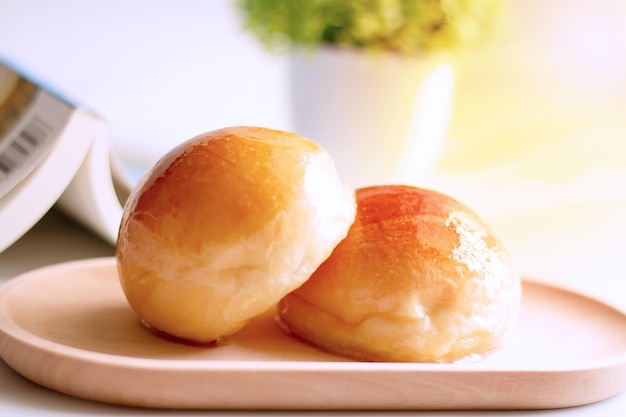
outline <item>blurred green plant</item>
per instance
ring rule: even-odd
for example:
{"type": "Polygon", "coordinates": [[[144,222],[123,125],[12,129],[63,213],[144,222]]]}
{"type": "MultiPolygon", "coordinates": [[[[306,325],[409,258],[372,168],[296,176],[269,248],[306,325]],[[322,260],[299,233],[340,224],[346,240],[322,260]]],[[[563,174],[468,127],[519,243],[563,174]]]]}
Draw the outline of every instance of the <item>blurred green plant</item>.
{"type": "Polygon", "coordinates": [[[245,28],[253,33],[268,49],[282,51],[297,47],[314,47],[321,44],[326,44],[371,50],[388,50],[408,55],[445,50],[449,51],[474,45],[488,37],[492,31],[501,8],[501,0],[271,0],[235,0],[242,14],[245,28]]]}

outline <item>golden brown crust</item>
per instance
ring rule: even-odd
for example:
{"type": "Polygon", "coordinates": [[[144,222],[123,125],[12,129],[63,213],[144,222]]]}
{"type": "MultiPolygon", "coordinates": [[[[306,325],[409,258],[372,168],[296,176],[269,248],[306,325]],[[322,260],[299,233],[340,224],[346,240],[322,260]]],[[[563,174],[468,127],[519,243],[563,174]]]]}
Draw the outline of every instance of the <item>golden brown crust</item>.
{"type": "Polygon", "coordinates": [[[279,310],[281,321],[296,335],[326,349],[364,360],[405,361],[455,361],[471,355],[480,355],[498,346],[515,313],[519,301],[520,287],[519,278],[504,247],[477,215],[456,200],[437,192],[406,186],[378,186],[357,190],[357,217],[347,236],[305,284],[281,300],[279,310]]]}
{"type": "Polygon", "coordinates": [[[117,249],[118,267],[123,288],[132,307],[150,326],[174,336],[203,342],[234,332],[250,318],[270,307],[289,291],[301,284],[330,253],[332,249],[345,235],[354,218],[355,209],[354,194],[339,181],[332,160],[319,145],[298,135],[282,131],[251,127],[233,127],[210,132],[187,141],[163,157],[135,188],[126,206],[120,228],[117,249]]]}
{"type": "Polygon", "coordinates": [[[150,175],[139,198],[130,200],[127,212],[131,217],[141,217],[142,223],[148,227],[167,228],[167,235],[161,237],[173,240],[182,251],[198,249],[202,245],[218,242],[232,242],[255,232],[261,224],[266,223],[287,207],[293,199],[298,197],[305,172],[307,156],[321,152],[321,148],[314,142],[306,141],[294,134],[259,128],[233,127],[212,132],[208,135],[200,135],[169,153],[150,175]],[[163,226],[163,221],[172,221],[171,227],[163,226]],[[171,213],[170,219],[163,219],[163,213],[171,213]],[[203,230],[203,234],[193,233],[197,229],[203,230]]]}

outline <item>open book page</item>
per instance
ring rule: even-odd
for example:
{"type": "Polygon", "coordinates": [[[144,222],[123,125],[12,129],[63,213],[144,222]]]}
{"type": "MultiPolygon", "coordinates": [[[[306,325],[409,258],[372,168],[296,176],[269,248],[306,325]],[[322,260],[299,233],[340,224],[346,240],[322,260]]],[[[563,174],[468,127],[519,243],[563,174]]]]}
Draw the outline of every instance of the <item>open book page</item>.
{"type": "Polygon", "coordinates": [[[93,143],[77,173],[58,201],[58,206],[72,217],[112,244],[116,242],[124,203],[128,197],[132,186],[123,169],[120,162],[110,148],[108,129],[103,129],[95,135],[93,143]]]}
{"type": "Polygon", "coordinates": [[[123,204],[130,190],[130,181],[126,180],[119,164],[111,154],[108,139],[108,124],[95,114],[73,105],[0,63],[0,251],[4,250],[29,230],[55,203],[71,216],[111,243],[115,243],[123,204]]]}

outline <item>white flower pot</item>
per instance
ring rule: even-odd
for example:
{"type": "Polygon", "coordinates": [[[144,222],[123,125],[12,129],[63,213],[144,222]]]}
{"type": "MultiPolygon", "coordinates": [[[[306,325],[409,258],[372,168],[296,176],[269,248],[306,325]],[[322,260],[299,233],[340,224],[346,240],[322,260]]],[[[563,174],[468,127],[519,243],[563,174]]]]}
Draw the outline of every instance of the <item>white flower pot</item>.
{"type": "Polygon", "coordinates": [[[447,134],[452,107],[454,78],[452,68],[444,63],[436,65],[426,58],[408,58],[393,54],[371,54],[356,50],[324,47],[310,53],[298,52],[292,55],[290,65],[290,89],[295,131],[318,142],[330,152],[344,181],[356,187],[388,183],[403,183],[420,185],[424,183],[435,162],[440,143],[447,134]]]}

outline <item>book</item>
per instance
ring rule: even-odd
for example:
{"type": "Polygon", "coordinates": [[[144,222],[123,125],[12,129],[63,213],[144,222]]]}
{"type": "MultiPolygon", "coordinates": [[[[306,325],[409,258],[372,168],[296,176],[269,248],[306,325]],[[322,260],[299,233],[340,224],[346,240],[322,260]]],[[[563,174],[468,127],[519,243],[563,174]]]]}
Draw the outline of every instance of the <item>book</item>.
{"type": "Polygon", "coordinates": [[[110,243],[115,244],[124,204],[132,188],[132,183],[126,174],[120,161],[111,148],[109,123],[93,111],[74,103],[54,90],[0,59],[0,253],[10,246],[33,227],[51,208],[56,207],[110,243]]]}

